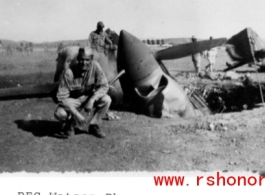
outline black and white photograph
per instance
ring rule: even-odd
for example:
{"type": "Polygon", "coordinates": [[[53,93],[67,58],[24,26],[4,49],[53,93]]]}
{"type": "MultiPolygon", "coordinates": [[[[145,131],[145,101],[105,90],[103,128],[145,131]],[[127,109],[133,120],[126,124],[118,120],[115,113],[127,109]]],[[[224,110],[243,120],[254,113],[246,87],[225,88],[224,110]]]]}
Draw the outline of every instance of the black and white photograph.
{"type": "MultiPolygon", "coordinates": [[[[87,0],[0,0],[0,178],[7,174],[58,174],[77,173],[89,175],[93,173],[131,173],[182,172],[191,173],[199,171],[204,173],[213,172],[215,176],[223,173],[244,172],[256,174],[261,177],[265,176],[265,151],[263,147],[265,142],[265,109],[264,105],[265,93],[265,1],[257,0],[87,0]]],[[[265,179],[255,180],[245,179],[245,185],[265,185],[265,179]]],[[[208,184],[217,185],[215,180],[207,180],[208,184]]],[[[228,178],[227,183],[231,186],[232,180],[228,178]]],[[[86,191],[81,194],[96,193],[86,191]]],[[[105,192],[113,195],[118,192],[105,192]]],[[[17,195],[26,195],[26,191],[22,193],[17,195]]],[[[154,178],[157,186],[158,181],[154,178]]]]}

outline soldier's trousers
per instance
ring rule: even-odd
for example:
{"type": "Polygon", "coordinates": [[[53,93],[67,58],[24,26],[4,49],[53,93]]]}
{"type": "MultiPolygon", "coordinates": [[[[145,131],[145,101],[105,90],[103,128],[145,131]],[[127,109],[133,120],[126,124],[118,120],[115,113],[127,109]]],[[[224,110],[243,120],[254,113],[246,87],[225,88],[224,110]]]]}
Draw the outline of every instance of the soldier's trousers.
{"type": "MultiPolygon", "coordinates": [[[[54,114],[57,119],[62,122],[66,122],[73,118],[74,118],[71,114],[73,110],[77,110],[78,112],[82,111],[83,108],[84,110],[84,105],[83,105],[87,98],[85,96],[81,96],[81,97],[76,99],[72,98],[68,98],[63,101],[63,103],[59,104],[54,114]]],[[[105,95],[102,97],[97,101],[95,101],[94,106],[94,110],[92,118],[90,121],[90,125],[93,125],[98,124],[101,122],[102,118],[106,113],[108,110],[111,103],[111,98],[107,95],[105,95]]]]}

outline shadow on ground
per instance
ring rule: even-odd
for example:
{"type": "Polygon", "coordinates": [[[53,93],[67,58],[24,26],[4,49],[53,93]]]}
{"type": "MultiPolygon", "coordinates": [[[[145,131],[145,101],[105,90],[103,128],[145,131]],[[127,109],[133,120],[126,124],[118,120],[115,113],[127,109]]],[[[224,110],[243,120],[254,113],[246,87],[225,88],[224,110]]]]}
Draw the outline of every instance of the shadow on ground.
{"type": "Polygon", "coordinates": [[[15,123],[16,123],[18,128],[23,130],[24,131],[32,133],[33,135],[38,137],[42,137],[46,136],[53,137],[61,139],[67,138],[61,131],[61,127],[60,123],[56,121],[40,120],[16,120],[15,123]]]}

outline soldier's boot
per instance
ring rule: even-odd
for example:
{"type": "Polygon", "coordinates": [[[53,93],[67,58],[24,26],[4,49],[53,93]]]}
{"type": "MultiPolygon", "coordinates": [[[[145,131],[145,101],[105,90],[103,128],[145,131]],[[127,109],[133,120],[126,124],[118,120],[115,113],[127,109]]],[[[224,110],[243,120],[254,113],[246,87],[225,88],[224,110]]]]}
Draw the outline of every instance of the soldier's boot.
{"type": "Polygon", "coordinates": [[[105,138],[106,137],[105,133],[102,132],[98,125],[92,124],[94,125],[90,125],[89,129],[89,133],[99,138],[105,138]]]}
{"type": "Polygon", "coordinates": [[[74,125],[72,120],[70,121],[68,121],[64,123],[62,128],[63,132],[65,135],[70,137],[71,136],[75,135],[75,130],[74,125]]]}

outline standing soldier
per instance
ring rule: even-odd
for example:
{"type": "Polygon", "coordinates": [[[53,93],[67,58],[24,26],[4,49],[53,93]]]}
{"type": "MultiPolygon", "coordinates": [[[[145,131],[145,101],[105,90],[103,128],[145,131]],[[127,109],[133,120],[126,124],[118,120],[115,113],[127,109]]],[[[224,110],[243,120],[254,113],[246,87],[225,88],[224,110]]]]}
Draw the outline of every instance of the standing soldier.
{"type": "Polygon", "coordinates": [[[29,42],[29,46],[30,52],[33,52],[33,43],[31,42],[29,42]]]}
{"type": "Polygon", "coordinates": [[[26,42],[25,47],[24,49],[28,57],[30,54],[30,47],[28,42],[27,44],[26,42]]]}
{"type": "Polygon", "coordinates": [[[6,51],[7,55],[12,55],[12,51],[10,43],[7,47],[6,51]]]}
{"type": "MultiPolygon", "coordinates": [[[[217,48],[213,48],[209,50],[206,52],[206,57],[209,62],[209,63],[206,67],[206,71],[212,73],[213,71],[213,67],[215,64],[216,59],[217,55],[217,48]]],[[[212,40],[212,37],[210,37],[210,40],[212,40]]]]}
{"type": "MultiPolygon", "coordinates": [[[[196,73],[199,75],[201,71],[201,55],[203,54],[199,53],[194,53],[196,54],[192,54],[192,59],[195,69],[196,69],[196,73]]],[[[191,39],[193,43],[194,41],[194,43],[197,42],[197,38],[196,40],[195,35],[194,37],[193,35],[191,39]]]]}
{"type": "Polygon", "coordinates": [[[44,51],[47,52],[48,52],[48,45],[46,43],[44,46],[44,51]]]}
{"type": "Polygon", "coordinates": [[[4,55],[3,48],[3,44],[1,40],[0,41],[0,52],[3,56],[4,55]]]}
{"type": "Polygon", "coordinates": [[[92,48],[92,49],[102,53],[106,53],[109,47],[115,49],[112,42],[109,38],[108,34],[107,33],[103,31],[104,27],[103,21],[102,23],[101,21],[97,23],[97,28],[96,30],[91,32],[88,39],[88,46],[92,48]]]}

